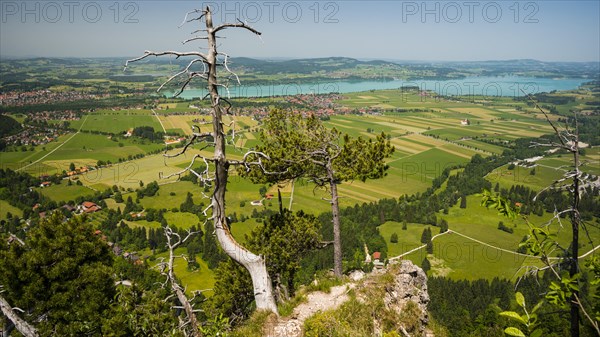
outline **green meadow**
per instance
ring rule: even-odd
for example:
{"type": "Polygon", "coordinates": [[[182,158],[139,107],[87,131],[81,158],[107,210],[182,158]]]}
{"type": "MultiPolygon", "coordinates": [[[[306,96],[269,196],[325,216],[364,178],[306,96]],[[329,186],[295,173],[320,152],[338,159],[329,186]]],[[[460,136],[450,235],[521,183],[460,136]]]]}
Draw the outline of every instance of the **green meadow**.
{"type": "MultiPolygon", "coordinates": [[[[208,296],[212,295],[212,289],[215,283],[214,272],[208,268],[207,264],[198,256],[197,261],[201,267],[194,271],[189,271],[187,268],[187,262],[182,258],[175,258],[174,271],[177,277],[186,288],[186,292],[189,294],[193,293],[194,291],[205,290],[204,294],[208,296]]],[[[150,266],[153,267],[157,265],[161,260],[168,258],[168,251],[154,255],[152,259],[148,260],[150,266]]],[[[152,251],[148,249],[137,253],[139,253],[142,257],[147,256],[152,256],[152,251]]],[[[185,248],[179,248],[175,250],[175,254],[178,255],[186,254],[185,248]]]]}
{"type": "Polygon", "coordinates": [[[7,218],[7,214],[9,213],[16,216],[21,217],[23,213],[20,209],[15,207],[11,205],[6,201],[4,200],[0,200],[0,220],[6,220],[7,218]]]}
{"type": "Polygon", "coordinates": [[[65,202],[73,200],[81,196],[82,197],[93,195],[95,191],[85,186],[80,186],[73,183],[70,187],[65,180],[60,183],[62,184],[54,184],[48,187],[40,188],[36,188],[36,190],[45,196],[57,202],[65,202]]]}
{"type": "MultiPolygon", "coordinates": [[[[427,254],[425,247],[403,257],[420,265],[426,256],[432,264],[431,275],[442,275],[457,279],[469,279],[502,277],[511,279],[521,275],[528,266],[541,266],[539,260],[514,254],[520,241],[528,232],[528,226],[522,218],[511,220],[481,206],[479,195],[467,196],[467,208],[461,209],[457,205],[451,208],[448,215],[438,214],[438,218],[442,218],[448,221],[450,230],[458,232],[441,235],[433,240],[433,254],[427,254]],[[507,233],[496,228],[501,221],[515,232],[507,233]],[[471,239],[480,240],[488,245],[484,245],[471,239]],[[465,235],[473,239],[466,238],[456,233],[465,235]]],[[[403,254],[421,246],[420,240],[422,232],[427,226],[421,224],[407,223],[407,230],[402,230],[402,224],[395,222],[387,222],[378,228],[388,245],[388,256],[393,257],[403,254]],[[390,243],[390,236],[395,232],[398,236],[398,243],[390,243]]],[[[569,231],[560,231],[558,224],[552,224],[550,229],[558,234],[559,242],[564,245],[568,243],[571,239],[569,231]]],[[[551,214],[546,213],[541,217],[530,215],[529,219],[533,224],[542,225],[550,220],[551,214]]],[[[600,229],[588,226],[591,238],[600,236],[600,229]]],[[[589,243],[583,242],[580,249],[583,254],[594,247],[589,243]]],[[[433,235],[439,234],[439,227],[430,226],[433,235]]]]}
{"type": "Polygon", "coordinates": [[[123,133],[132,128],[143,126],[149,126],[153,127],[155,131],[163,131],[157,117],[153,116],[152,111],[148,110],[136,110],[131,109],[127,110],[99,110],[88,114],[86,118],[71,122],[71,127],[78,129],[90,131],[96,131],[116,134],[123,133]]]}

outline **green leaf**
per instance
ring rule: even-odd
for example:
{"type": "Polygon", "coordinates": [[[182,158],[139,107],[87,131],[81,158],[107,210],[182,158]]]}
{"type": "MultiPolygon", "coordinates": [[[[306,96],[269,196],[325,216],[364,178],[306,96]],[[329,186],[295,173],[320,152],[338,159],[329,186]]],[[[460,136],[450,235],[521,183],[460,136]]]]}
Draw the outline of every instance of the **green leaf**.
{"type": "Polygon", "coordinates": [[[526,337],[526,336],[520,329],[513,327],[508,327],[503,331],[508,335],[518,337],[526,337]]]}
{"type": "Polygon", "coordinates": [[[536,310],[539,310],[543,304],[543,301],[539,301],[541,302],[538,302],[532,310],[531,312],[534,313],[538,311],[536,310]]]}
{"type": "Polygon", "coordinates": [[[525,299],[522,293],[520,292],[516,292],[515,296],[517,304],[522,307],[525,308],[525,299]]]}
{"type": "Polygon", "coordinates": [[[527,321],[521,317],[518,313],[511,311],[505,311],[500,313],[501,316],[507,317],[518,322],[524,324],[522,325],[527,325],[527,321]]]}
{"type": "Polygon", "coordinates": [[[542,335],[542,331],[541,329],[537,329],[533,331],[530,335],[530,337],[541,337],[542,335]]]}

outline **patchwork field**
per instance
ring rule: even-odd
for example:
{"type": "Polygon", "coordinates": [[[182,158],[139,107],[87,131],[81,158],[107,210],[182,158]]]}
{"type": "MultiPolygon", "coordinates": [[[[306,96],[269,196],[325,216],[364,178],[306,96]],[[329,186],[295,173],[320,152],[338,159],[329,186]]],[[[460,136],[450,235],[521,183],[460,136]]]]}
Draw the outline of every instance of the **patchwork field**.
{"type": "MultiPolygon", "coordinates": [[[[511,108],[489,107],[474,103],[447,101],[407,91],[385,90],[373,92],[346,94],[347,98],[338,103],[351,107],[366,107],[369,100],[397,108],[421,110],[368,115],[334,115],[326,124],[352,136],[373,137],[382,132],[388,134],[397,152],[387,161],[390,167],[385,178],[365,182],[347,182],[340,185],[341,203],[345,206],[424,191],[445,168],[466,162],[475,154],[487,155],[503,152],[503,147],[483,142],[480,138],[508,140],[526,136],[536,136],[546,132],[546,124],[511,108]],[[471,119],[471,125],[465,126],[459,122],[464,119],[471,119]]],[[[195,201],[200,202],[200,190],[189,183],[172,184],[178,178],[160,179],[186,167],[198,151],[190,148],[186,155],[166,160],[160,154],[116,164],[117,160],[160,149],[163,145],[132,138],[111,139],[107,136],[82,132],[61,137],[58,141],[46,145],[45,150],[36,148],[33,152],[2,153],[2,165],[15,167],[24,166],[45,156],[44,160],[29,167],[27,171],[35,174],[61,172],[73,163],[77,166],[93,165],[100,160],[114,163],[79,176],[85,186],[100,190],[116,185],[125,189],[137,189],[141,180],[146,183],[157,180],[162,186],[160,202],[145,198],[141,202],[146,208],[161,205],[167,208],[178,207],[188,191],[193,192],[195,201]]],[[[207,129],[211,126],[201,124],[208,116],[187,114],[189,103],[165,103],[156,110],[156,116],[151,110],[98,110],[72,126],[86,131],[120,132],[127,128],[146,125],[159,129],[175,130],[190,135],[194,124],[207,129]]],[[[292,198],[291,190],[282,193],[285,205],[291,202],[294,209],[306,208],[316,213],[329,210],[329,204],[322,200],[329,196],[325,190],[317,190],[309,183],[298,181],[292,198]]],[[[235,118],[236,145],[239,149],[228,147],[228,156],[239,160],[245,149],[258,145],[255,132],[258,122],[249,116],[237,116],[225,119],[226,131],[234,125],[231,118],[235,118]]],[[[228,208],[230,213],[247,214],[253,211],[248,202],[259,198],[258,187],[233,175],[229,185],[228,208]],[[239,205],[246,201],[245,207],[239,205]]],[[[544,171],[540,170],[540,182],[547,178],[544,171]]],[[[274,207],[270,201],[261,207],[274,207]]],[[[59,193],[53,198],[61,198],[59,193]]],[[[273,186],[270,191],[277,192],[273,186]]]]}
{"type": "MultiPolygon", "coordinates": [[[[474,154],[485,156],[504,152],[503,142],[523,137],[537,137],[552,131],[545,121],[533,113],[519,111],[514,107],[527,108],[525,104],[498,97],[498,102],[469,102],[448,101],[408,91],[385,90],[350,94],[338,104],[372,113],[331,116],[325,124],[353,137],[373,138],[384,131],[397,150],[387,161],[389,168],[385,177],[367,182],[349,181],[339,185],[341,207],[425,191],[444,169],[468,162],[474,154]],[[460,124],[467,118],[471,125],[460,124]],[[511,103],[509,108],[500,103],[511,103]]],[[[123,198],[136,197],[134,190],[144,183],[156,181],[161,185],[157,195],[139,200],[144,208],[166,208],[165,217],[169,223],[185,229],[201,221],[196,215],[171,211],[180,206],[190,191],[196,204],[209,204],[199,186],[187,181],[177,181],[177,177],[163,178],[186,168],[196,153],[211,156],[209,151],[200,152],[198,146],[190,148],[186,154],[176,158],[166,159],[160,154],[147,154],[164,148],[164,144],[152,143],[134,138],[111,137],[90,132],[121,133],[130,128],[146,126],[190,136],[193,130],[191,125],[198,125],[201,131],[208,131],[211,126],[204,123],[208,116],[188,114],[190,103],[164,103],[155,110],[99,110],[72,124],[79,132],[62,136],[57,140],[29,151],[0,153],[1,167],[20,168],[37,176],[66,171],[71,163],[78,167],[95,165],[99,160],[113,162],[77,177],[85,186],[67,186],[65,182],[38,191],[59,203],[116,185],[123,190],[123,198]],[[130,157],[142,154],[147,155],[139,160],[130,157]]],[[[497,276],[511,278],[518,273],[522,266],[536,263],[497,248],[514,251],[526,231],[525,225],[518,221],[512,222],[480,207],[476,196],[468,196],[468,209],[452,208],[446,217],[451,229],[495,246],[483,246],[455,233],[438,237],[434,242],[434,254],[428,256],[433,266],[432,274],[468,279],[497,276]],[[500,220],[516,231],[509,234],[496,229],[500,220]]],[[[562,174],[563,166],[569,164],[569,158],[554,156],[539,161],[533,176],[530,168],[517,167],[509,171],[506,166],[498,168],[488,175],[487,179],[504,187],[520,184],[539,190],[562,174]]],[[[276,195],[280,189],[284,206],[317,214],[331,210],[328,192],[305,180],[297,180],[294,185],[266,186],[269,194],[276,195]]],[[[261,200],[260,186],[238,176],[232,169],[227,194],[227,215],[248,216],[255,211],[278,208],[277,199],[262,199],[262,205],[254,206],[250,202],[261,200]]],[[[419,246],[423,225],[410,223],[407,230],[401,230],[401,224],[389,222],[378,228],[388,243],[390,257],[404,253],[419,246]],[[395,231],[399,237],[399,243],[393,244],[388,240],[395,231]]],[[[246,149],[256,146],[259,123],[250,116],[236,116],[234,125],[231,118],[224,121],[226,133],[235,126],[235,147],[229,145],[226,152],[231,159],[241,159],[246,149]]],[[[201,260],[200,272],[187,272],[185,261],[177,261],[176,272],[190,290],[211,288],[215,282],[212,273],[201,260]]],[[[254,217],[232,225],[232,233],[239,241],[260,223],[254,217]]],[[[590,173],[600,174],[600,149],[586,149],[584,158],[590,173]]],[[[0,219],[5,219],[7,213],[20,214],[17,209],[0,200],[0,219]]],[[[132,226],[158,228],[160,223],[142,220],[127,222],[132,226]]],[[[405,257],[420,265],[426,254],[423,249],[405,257]]],[[[125,208],[124,204],[107,199],[108,209],[125,208]]],[[[105,215],[101,212],[91,215],[91,222],[100,223],[105,215]]],[[[547,215],[541,218],[533,217],[534,222],[548,219],[547,215]]],[[[433,226],[434,235],[439,230],[433,226]]]]}

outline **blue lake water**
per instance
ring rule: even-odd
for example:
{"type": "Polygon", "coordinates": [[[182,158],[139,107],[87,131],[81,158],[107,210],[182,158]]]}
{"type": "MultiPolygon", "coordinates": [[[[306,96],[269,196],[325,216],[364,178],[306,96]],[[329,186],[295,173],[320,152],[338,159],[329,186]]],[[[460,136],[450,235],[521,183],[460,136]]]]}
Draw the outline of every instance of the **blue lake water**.
{"type": "MultiPolygon", "coordinates": [[[[230,86],[229,97],[265,97],[301,94],[345,93],[387,89],[397,89],[407,86],[417,86],[422,90],[430,90],[442,95],[454,96],[459,95],[474,95],[514,97],[523,96],[523,92],[530,94],[541,92],[549,92],[555,90],[574,90],[582,84],[592,80],[588,79],[563,78],[557,79],[511,76],[503,77],[470,77],[454,80],[403,80],[381,81],[337,81],[294,84],[274,84],[230,86]]],[[[187,99],[204,97],[207,91],[203,89],[191,88],[184,91],[180,96],[187,99]]],[[[220,93],[224,98],[228,94],[226,90],[220,87],[220,93]]],[[[173,96],[173,91],[162,92],[168,97],[173,96]]]]}

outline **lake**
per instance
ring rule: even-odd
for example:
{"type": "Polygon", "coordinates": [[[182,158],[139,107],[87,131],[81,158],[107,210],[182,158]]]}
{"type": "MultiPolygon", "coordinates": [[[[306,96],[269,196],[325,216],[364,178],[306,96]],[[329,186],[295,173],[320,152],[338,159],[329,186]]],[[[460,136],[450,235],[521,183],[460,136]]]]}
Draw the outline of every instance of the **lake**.
{"type": "MultiPolygon", "coordinates": [[[[512,97],[523,96],[523,91],[529,94],[541,92],[549,92],[555,90],[571,90],[592,79],[561,78],[557,79],[511,76],[503,77],[467,77],[462,79],[448,80],[414,80],[368,81],[337,81],[313,83],[303,83],[251,85],[231,86],[229,90],[229,97],[266,97],[287,95],[304,94],[344,93],[388,89],[398,89],[404,86],[417,86],[422,90],[430,90],[442,95],[452,96],[461,95],[502,96],[512,97]]],[[[205,89],[189,88],[179,96],[186,99],[201,98],[207,94],[205,89]]],[[[173,95],[174,91],[163,91],[168,98],[173,95]]],[[[226,98],[227,92],[220,87],[220,94],[226,98]]]]}

